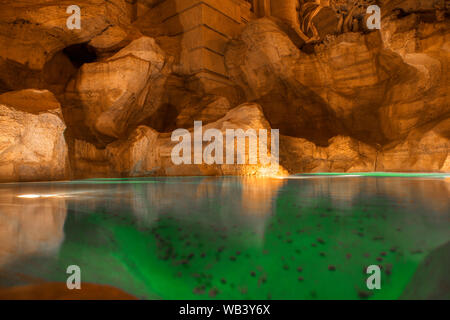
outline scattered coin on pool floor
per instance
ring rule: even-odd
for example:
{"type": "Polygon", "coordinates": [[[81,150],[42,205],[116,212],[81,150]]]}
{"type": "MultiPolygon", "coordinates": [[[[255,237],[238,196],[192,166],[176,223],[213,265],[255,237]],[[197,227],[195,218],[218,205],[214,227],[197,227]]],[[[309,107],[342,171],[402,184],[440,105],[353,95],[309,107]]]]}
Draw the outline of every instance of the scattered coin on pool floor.
{"type": "Polygon", "coordinates": [[[370,292],[362,290],[358,290],[358,297],[361,299],[366,299],[368,298],[373,294],[370,292]]]}
{"type": "Polygon", "coordinates": [[[212,288],[211,290],[210,288],[209,295],[212,299],[213,298],[216,297],[219,292],[220,291],[216,288],[212,288]]]}

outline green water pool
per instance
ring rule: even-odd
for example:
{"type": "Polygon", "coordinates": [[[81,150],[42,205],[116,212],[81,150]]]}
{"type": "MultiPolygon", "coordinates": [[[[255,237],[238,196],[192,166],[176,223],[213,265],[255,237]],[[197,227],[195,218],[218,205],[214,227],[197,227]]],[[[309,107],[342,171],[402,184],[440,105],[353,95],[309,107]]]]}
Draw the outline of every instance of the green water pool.
{"type": "MultiPolygon", "coordinates": [[[[0,286],[15,286],[37,279],[65,282],[68,276],[65,271],[69,265],[78,265],[81,269],[83,282],[111,285],[144,299],[399,299],[409,290],[419,296],[448,281],[448,259],[432,253],[447,247],[450,240],[450,183],[440,174],[368,174],[334,175],[298,175],[283,179],[267,179],[224,177],[145,178],[135,179],[97,179],[52,183],[0,184],[0,286]],[[381,290],[368,290],[366,267],[370,265],[381,266],[381,290]],[[431,255],[436,266],[430,281],[420,281],[424,276],[423,264],[431,255]]],[[[448,290],[440,288],[439,296],[450,298],[448,290]]]]}

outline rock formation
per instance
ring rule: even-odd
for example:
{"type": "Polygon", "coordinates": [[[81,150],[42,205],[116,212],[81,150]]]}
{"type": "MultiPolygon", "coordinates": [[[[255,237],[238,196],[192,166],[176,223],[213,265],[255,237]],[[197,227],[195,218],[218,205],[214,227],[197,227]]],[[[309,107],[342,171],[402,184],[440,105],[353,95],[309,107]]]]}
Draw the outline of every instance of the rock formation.
{"type": "Polygon", "coordinates": [[[296,1],[213,1],[207,6],[199,0],[191,8],[176,0],[145,0],[80,1],[82,29],[71,30],[66,27],[68,3],[58,4],[44,0],[4,0],[0,6],[0,181],[58,180],[72,178],[162,175],[250,175],[334,171],[421,171],[450,172],[449,37],[449,8],[443,0],[419,1],[407,0],[385,1],[296,1]],[[193,132],[194,121],[202,121],[205,129],[217,129],[223,133],[229,128],[280,130],[280,172],[270,172],[260,165],[174,165],[170,156],[176,143],[170,140],[172,131],[183,128],[193,132]],[[365,8],[374,3],[382,7],[381,30],[367,30],[365,8]]]}
{"type": "MultiPolygon", "coordinates": [[[[172,133],[160,133],[146,126],[139,126],[127,137],[110,144],[104,149],[98,149],[93,145],[83,141],[77,140],[75,144],[75,156],[78,174],[87,173],[87,176],[97,175],[104,176],[136,177],[150,175],[177,176],[200,175],[258,175],[262,176],[276,175],[285,173],[282,167],[271,170],[271,165],[249,164],[249,148],[241,149],[237,147],[238,140],[234,138],[235,144],[236,159],[240,155],[246,159],[245,164],[226,164],[225,158],[227,145],[223,144],[223,164],[206,164],[203,159],[198,165],[194,163],[195,148],[191,148],[190,159],[191,164],[174,164],[172,160],[172,153],[179,140],[172,141],[172,133]]],[[[244,104],[231,110],[222,118],[215,122],[210,123],[203,126],[203,133],[209,129],[218,129],[224,137],[227,129],[257,130],[262,129],[270,130],[270,127],[259,106],[254,104],[244,104]]],[[[187,138],[194,142],[194,132],[192,128],[187,133],[187,138]]],[[[204,153],[209,143],[204,142],[201,152],[204,153]]],[[[270,156],[270,142],[266,147],[270,156]]]]}
{"type": "Polygon", "coordinates": [[[65,125],[63,121],[60,107],[58,102],[49,91],[27,90],[10,92],[0,95],[0,182],[19,181],[60,180],[68,177],[68,158],[67,147],[64,135],[65,125]]]}
{"type": "Polygon", "coordinates": [[[245,91],[246,99],[260,103],[272,127],[278,127],[284,135],[306,139],[320,146],[328,146],[332,137],[341,136],[353,138],[372,146],[372,158],[380,160],[370,170],[405,171],[446,171],[445,166],[449,153],[448,115],[450,110],[448,102],[449,84],[446,70],[449,56],[444,38],[448,37],[448,23],[419,24],[419,17],[413,15],[401,19],[387,20],[381,33],[344,33],[316,46],[314,53],[303,53],[293,42],[277,22],[266,18],[251,22],[243,32],[240,38],[231,43],[226,55],[226,62],[231,76],[245,91]],[[269,43],[277,43],[276,48],[269,43]]]}
{"type": "MultiPolygon", "coordinates": [[[[19,0],[6,0],[1,2],[0,19],[0,92],[17,89],[36,88],[42,89],[48,87],[47,70],[55,64],[64,69],[70,68],[69,62],[51,61],[57,54],[73,45],[85,43],[100,35],[111,26],[125,26],[131,23],[132,13],[126,1],[119,0],[105,1],[101,0],[87,1],[78,1],[77,5],[82,8],[83,22],[81,30],[69,30],[66,26],[67,15],[66,8],[73,3],[63,5],[59,3],[47,1],[19,0]]],[[[59,82],[69,80],[62,74],[59,82]]]]}
{"type": "Polygon", "coordinates": [[[85,123],[94,135],[97,134],[117,138],[121,137],[126,133],[128,128],[135,126],[153,114],[158,108],[162,93],[159,83],[165,80],[163,70],[165,63],[165,56],[152,38],[143,37],[134,41],[111,57],[101,62],[84,64],[66,89],[66,102],[75,107],[79,106],[85,116],[85,123]]]}

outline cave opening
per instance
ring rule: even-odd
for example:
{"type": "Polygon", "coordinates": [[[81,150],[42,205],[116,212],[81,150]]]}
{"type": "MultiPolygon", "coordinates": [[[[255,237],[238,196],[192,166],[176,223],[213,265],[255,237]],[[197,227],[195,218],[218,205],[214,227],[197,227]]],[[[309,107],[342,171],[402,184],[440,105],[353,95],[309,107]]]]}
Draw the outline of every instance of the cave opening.
{"type": "Polygon", "coordinates": [[[98,56],[97,55],[94,48],[87,43],[80,43],[82,44],[77,44],[66,47],[63,52],[70,60],[76,68],[80,68],[83,64],[87,63],[91,63],[97,61],[98,56]]]}

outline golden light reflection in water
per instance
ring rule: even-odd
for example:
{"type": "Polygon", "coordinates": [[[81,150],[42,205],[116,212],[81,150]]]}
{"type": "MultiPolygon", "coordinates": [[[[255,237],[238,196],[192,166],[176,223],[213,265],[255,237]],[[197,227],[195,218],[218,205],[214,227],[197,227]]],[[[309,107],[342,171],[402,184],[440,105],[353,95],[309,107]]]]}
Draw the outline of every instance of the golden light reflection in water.
{"type": "Polygon", "coordinates": [[[67,213],[66,201],[62,198],[54,198],[48,197],[44,200],[40,197],[18,197],[11,194],[3,194],[1,197],[0,214],[0,267],[6,264],[31,255],[52,255],[57,253],[64,239],[64,225],[67,213]]]}

